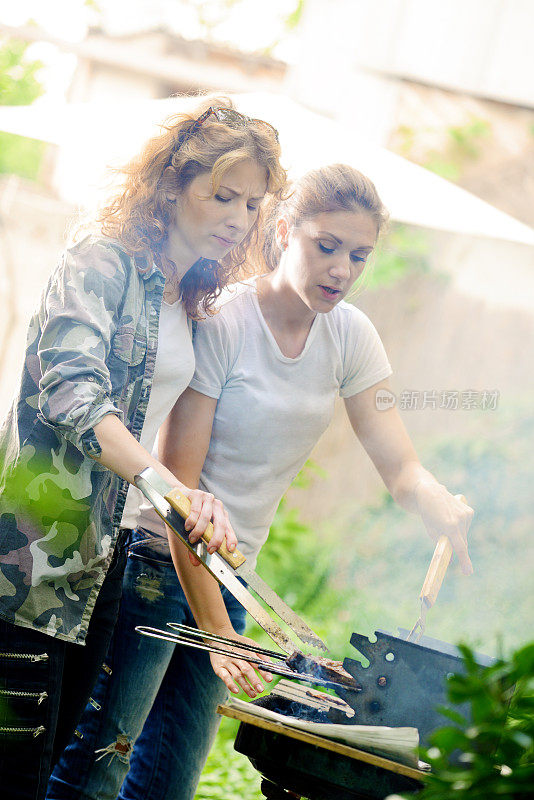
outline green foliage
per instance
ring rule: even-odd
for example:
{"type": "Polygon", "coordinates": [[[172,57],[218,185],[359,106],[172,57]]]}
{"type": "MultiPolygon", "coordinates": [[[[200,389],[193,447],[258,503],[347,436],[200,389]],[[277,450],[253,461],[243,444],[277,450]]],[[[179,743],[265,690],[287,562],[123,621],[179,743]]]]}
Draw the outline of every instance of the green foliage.
{"type": "Polygon", "coordinates": [[[37,72],[43,67],[41,61],[26,61],[26,54],[28,44],[16,39],[7,39],[0,45],[0,98],[2,105],[24,105],[29,104],[42,94],[42,88],[36,76],[37,72]]]}
{"type": "MultiPolygon", "coordinates": [[[[5,507],[18,510],[21,519],[26,521],[36,530],[42,529],[43,535],[54,522],[55,528],[54,547],[61,538],[64,548],[74,547],[81,532],[89,526],[90,507],[86,499],[73,497],[69,489],[58,480],[58,468],[39,455],[31,445],[25,445],[15,465],[7,471],[2,488],[2,500],[5,507]]],[[[65,460],[66,467],[74,473],[78,469],[76,465],[65,460]]],[[[6,462],[5,456],[0,451],[0,463],[3,467],[6,462]]]]}
{"type": "Polygon", "coordinates": [[[471,717],[469,721],[454,712],[444,712],[453,724],[438,729],[431,738],[429,747],[422,755],[433,768],[425,783],[425,787],[417,796],[418,800],[485,800],[492,797],[504,800],[517,800],[531,798],[534,780],[534,643],[530,643],[514,652],[508,661],[500,659],[491,667],[484,669],[477,665],[472,650],[466,645],[460,646],[466,670],[466,675],[453,675],[448,682],[448,697],[452,703],[470,703],[471,717]],[[514,693],[510,704],[510,693],[514,693]],[[456,758],[459,749],[462,753],[456,758]]]}
{"type": "Polygon", "coordinates": [[[363,286],[375,289],[382,286],[391,285],[411,272],[423,273],[429,270],[428,254],[429,250],[429,243],[425,233],[402,224],[394,224],[379,243],[373,263],[367,274],[364,271],[363,286]]]}
{"type": "Polygon", "coordinates": [[[423,164],[424,167],[438,175],[452,182],[457,182],[461,179],[462,171],[461,166],[456,160],[452,160],[448,155],[435,150],[430,150],[423,164]]]}
{"type": "Polygon", "coordinates": [[[464,125],[450,127],[447,131],[447,142],[442,153],[433,150],[428,153],[424,167],[450,180],[459,180],[467,164],[480,157],[483,141],[491,136],[491,124],[486,120],[474,116],[464,125]]]}
{"type": "Polygon", "coordinates": [[[482,118],[473,116],[467,123],[459,126],[453,126],[448,129],[448,134],[450,141],[455,149],[461,156],[474,159],[480,157],[481,147],[481,143],[491,135],[491,124],[486,120],[482,118]]]}
{"type": "MultiPolygon", "coordinates": [[[[30,104],[43,93],[43,88],[36,75],[42,67],[41,61],[27,59],[28,44],[16,39],[6,39],[0,45],[0,105],[25,105],[30,104]]],[[[0,173],[11,173],[32,179],[36,179],[45,145],[35,140],[6,133],[0,133],[0,173]]]]}
{"type": "Polygon", "coordinates": [[[246,757],[236,753],[233,748],[238,725],[232,720],[223,718],[216,742],[209,756],[198,786],[195,800],[229,800],[234,797],[243,800],[260,800],[263,796],[260,790],[260,775],[252,766],[246,757]]]}
{"type": "Polygon", "coordinates": [[[41,162],[46,147],[46,143],[24,137],[0,132],[0,173],[14,174],[32,180],[36,180],[38,176],[41,162]]]}
{"type": "Polygon", "coordinates": [[[485,119],[472,115],[465,124],[448,127],[444,132],[444,145],[438,149],[421,146],[418,142],[430,132],[424,129],[417,131],[407,125],[399,126],[396,133],[399,152],[439,175],[451,181],[459,181],[467,165],[480,157],[484,141],[491,136],[491,124],[485,119]]]}

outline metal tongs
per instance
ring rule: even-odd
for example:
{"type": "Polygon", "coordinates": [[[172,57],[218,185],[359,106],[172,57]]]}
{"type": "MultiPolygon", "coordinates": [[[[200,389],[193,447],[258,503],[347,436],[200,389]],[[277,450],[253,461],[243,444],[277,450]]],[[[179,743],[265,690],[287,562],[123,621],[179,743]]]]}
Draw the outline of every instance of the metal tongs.
{"type": "Polygon", "coordinates": [[[167,624],[175,633],[147,626],[138,626],[134,629],[142,635],[167,641],[184,646],[237,658],[243,658],[257,668],[285,678],[334,689],[341,688],[346,688],[344,684],[305,673],[297,672],[285,666],[260,659],[249,654],[263,655],[276,661],[285,662],[288,655],[259,646],[236,642],[232,639],[177,623],[169,622],[167,624]],[[217,647],[206,643],[207,640],[227,646],[217,647]]]}
{"type": "Polygon", "coordinates": [[[314,631],[274,591],[251,567],[245,556],[236,549],[232,552],[228,551],[224,542],[215,553],[209,555],[205,546],[210,540],[213,533],[213,525],[209,523],[200,543],[197,547],[190,544],[183,522],[190,512],[190,501],[175,488],[166,482],[154,469],[149,467],[135,477],[135,484],[154,507],[157,513],[189,550],[195,554],[201,563],[238,601],[278,645],[289,654],[296,650],[296,646],[288,634],[250,592],[251,588],[289,628],[292,633],[308,646],[327,651],[326,645],[314,631]]]}
{"type": "MultiPolygon", "coordinates": [[[[425,631],[427,611],[434,605],[436,600],[453,553],[452,544],[447,536],[442,535],[437,542],[432,559],[426,574],[420,594],[420,615],[406,637],[406,641],[418,642],[425,631]]],[[[466,498],[460,494],[454,496],[466,504],[466,498]]]]}

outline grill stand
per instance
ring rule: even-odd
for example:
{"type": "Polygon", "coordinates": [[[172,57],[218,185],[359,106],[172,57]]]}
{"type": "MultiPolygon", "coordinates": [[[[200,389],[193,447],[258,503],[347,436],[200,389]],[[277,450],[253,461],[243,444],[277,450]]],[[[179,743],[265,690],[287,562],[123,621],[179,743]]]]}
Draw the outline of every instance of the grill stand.
{"type": "Polygon", "coordinates": [[[218,713],[242,721],[234,744],[235,750],[247,756],[255,768],[266,779],[264,796],[268,798],[288,800],[294,795],[313,800],[380,800],[390,794],[420,789],[424,773],[412,768],[331,740],[295,729],[277,722],[254,718],[251,714],[226,706],[219,706],[218,713]]]}

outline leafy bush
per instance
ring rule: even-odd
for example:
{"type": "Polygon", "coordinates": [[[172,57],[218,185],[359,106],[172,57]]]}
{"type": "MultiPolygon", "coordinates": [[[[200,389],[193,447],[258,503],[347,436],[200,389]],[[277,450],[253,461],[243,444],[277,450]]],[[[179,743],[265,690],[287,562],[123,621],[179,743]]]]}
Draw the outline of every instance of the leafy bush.
{"type": "Polygon", "coordinates": [[[467,720],[455,711],[442,708],[442,713],[454,723],[437,730],[430,739],[431,745],[422,755],[431,765],[433,770],[426,780],[424,789],[416,795],[417,800],[486,800],[493,797],[502,800],[518,800],[532,798],[534,785],[534,642],[515,651],[507,661],[500,659],[491,667],[484,669],[477,665],[470,647],[460,646],[467,672],[463,675],[453,675],[448,682],[448,697],[452,703],[470,703],[471,719],[467,720]],[[459,749],[462,753],[457,760],[454,755],[459,749]]]}

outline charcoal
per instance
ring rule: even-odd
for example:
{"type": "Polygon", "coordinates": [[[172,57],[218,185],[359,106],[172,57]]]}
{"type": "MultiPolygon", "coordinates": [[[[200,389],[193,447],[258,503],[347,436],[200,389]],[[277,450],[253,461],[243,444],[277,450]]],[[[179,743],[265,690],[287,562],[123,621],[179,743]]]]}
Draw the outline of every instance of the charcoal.
{"type": "Polygon", "coordinates": [[[268,695],[252,701],[252,704],[286,716],[292,716],[304,720],[313,722],[324,723],[331,721],[327,712],[319,710],[313,707],[291,700],[287,698],[274,695],[268,695]]]}

